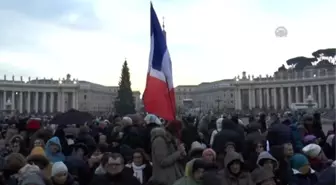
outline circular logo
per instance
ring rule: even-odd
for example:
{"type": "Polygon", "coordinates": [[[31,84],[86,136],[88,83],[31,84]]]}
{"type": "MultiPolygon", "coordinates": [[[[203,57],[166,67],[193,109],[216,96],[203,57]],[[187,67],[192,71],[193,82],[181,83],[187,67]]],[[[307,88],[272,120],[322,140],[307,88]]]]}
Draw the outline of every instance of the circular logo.
{"type": "Polygon", "coordinates": [[[276,37],[286,37],[288,33],[287,29],[285,27],[281,26],[277,28],[276,27],[275,33],[276,37]]]}

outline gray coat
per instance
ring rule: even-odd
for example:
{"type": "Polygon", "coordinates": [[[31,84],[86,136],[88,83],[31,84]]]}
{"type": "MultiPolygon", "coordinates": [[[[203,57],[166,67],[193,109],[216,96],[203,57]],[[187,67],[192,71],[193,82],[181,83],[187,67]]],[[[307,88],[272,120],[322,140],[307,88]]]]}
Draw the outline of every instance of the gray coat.
{"type": "Polygon", "coordinates": [[[173,142],[173,137],[162,128],[154,128],[151,132],[152,150],[152,154],[153,172],[152,179],[157,181],[164,182],[168,185],[172,185],[175,181],[182,177],[184,172],[183,167],[179,162],[181,155],[177,149],[176,142],[173,142]]]}

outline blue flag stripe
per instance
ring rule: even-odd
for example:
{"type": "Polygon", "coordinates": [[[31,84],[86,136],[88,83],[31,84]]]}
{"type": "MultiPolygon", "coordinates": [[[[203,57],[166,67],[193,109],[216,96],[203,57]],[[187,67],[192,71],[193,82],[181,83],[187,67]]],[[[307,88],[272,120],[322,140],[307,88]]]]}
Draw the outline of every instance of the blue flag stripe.
{"type": "Polygon", "coordinates": [[[162,65],[163,57],[167,49],[166,42],[166,41],[163,34],[161,26],[157,17],[157,15],[153,7],[152,2],[151,5],[151,16],[150,20],[151,28],[151,38],[154,39],[153,53],[152,64],[152,68],[157,70],[160,71],[162,70],[162,65]]]}

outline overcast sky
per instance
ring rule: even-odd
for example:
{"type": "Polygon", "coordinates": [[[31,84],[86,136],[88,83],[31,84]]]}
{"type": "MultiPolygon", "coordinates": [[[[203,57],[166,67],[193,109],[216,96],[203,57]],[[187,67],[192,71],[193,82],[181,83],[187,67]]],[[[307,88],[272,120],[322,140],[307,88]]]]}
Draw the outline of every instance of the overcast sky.
{"type": "MultiPolygon", "coordinates": [[[[271,74],[289,58],[303,55],[309,57],[314,50],[336,46],[335,0],[152,0],[159,18],[164,16],[166,25],[168,46],[171,55],[173,66],[174,86],[181,85],[198,84],[205,81],[213,81],[240,75],[244,70],[249,74],[260,75],[271,74]],[[287,38],[276,38],[275,29],[280,26],[287,27],[288,34],[287,38]]],[[[147,71],[149,51],[149,0],[0,0],[0,79],[4,74],[28,77],[42,77],[58,79],[70,73],[72,77],[107,85],[117,85],[119,78],[122,64],[126,57],[129,64],[133,90],[143,90],[147,71]]]]}

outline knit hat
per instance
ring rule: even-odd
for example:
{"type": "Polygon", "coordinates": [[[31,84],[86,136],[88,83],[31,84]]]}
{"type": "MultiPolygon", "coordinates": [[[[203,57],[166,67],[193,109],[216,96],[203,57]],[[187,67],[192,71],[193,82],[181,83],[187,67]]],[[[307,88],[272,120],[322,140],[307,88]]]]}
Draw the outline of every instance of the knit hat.
{"type": "Polygon", "coordinates": [[[45,153],[44,149],[42,147],[36,146],[38,147],[34,147],[31,152],[30,155],[37,155],[46,156],[45,153]]]}
{"type": "Polygon", "coordinates": [[[189,151],[189,156],[191,157],[198,156],[196,157],[201,157],[203,152],[206,147],[206,145],[202,144],[197,141],[194,141],[191,145],[191,147],[189,151]]]}
{"type": "Polygon", "coordinates": [[[26,126],[27,130],[39,130],[41,127],[40,120],[36,119],[30,119],[27,124],[26,126]]]}
{"type": "Polygon", "coordinates": [[[321,148],[319,145],[315,144],[310,144],[306,146],[302,149],[302,150],[304,154],[311,158],[315,158],[320,154],[322,149],[321,148]]]}
{"type": "Polygon", "coordinates": [[[162,123],[158,117],[156,115],[152,114],[147,114],[145,118],[144,119],[146,123],[147,124],[154,123],[158,125],[162,125],[162,123]]]}
{"type": "Polygon", "coordinates": [[[316,139],[316,136],[312,135],[308,135],[304,137],[304,143],[307,144],[313,143],[316,139]]]}
{"type": "Polygon", "coordinates": [[[68,173],[68,169],[66,165],[62,162],[55,162],[52,167],[51,174],[51,176],[54,176],[60,173],[68,173]]]}
{"type": "Polygon", "coordinates": [[[126,116],[122,118],[122,122],[126,125],[132,125],[133,121],[130,117],[126,116]]]}
{"type": "Polygon", "coordinates": [[[216,153],[213,149],[209,148],[208,148],[204,150],[202,154],[202,156],[205,156],[209,154],[212,154],[216,160],[216,153]]]}
{"type": "Polygon", "coordinates": [[[23,167],[24,167],[26,163],[26,159],[25,158],[22,154],[18,153],[10,153],[12,154],[8,155],[6,159],[4,168],[8,170],[18,171],[23,167]]]}
{"type": "Polygon", "coordinates": [[[309,162],[307,158],[302,154],[295,154],[291,157],[290,161],[291,167],[294,169],[298,170],[302,167],[309,164],[309,162]]]}

